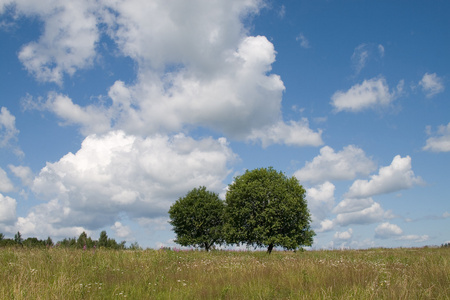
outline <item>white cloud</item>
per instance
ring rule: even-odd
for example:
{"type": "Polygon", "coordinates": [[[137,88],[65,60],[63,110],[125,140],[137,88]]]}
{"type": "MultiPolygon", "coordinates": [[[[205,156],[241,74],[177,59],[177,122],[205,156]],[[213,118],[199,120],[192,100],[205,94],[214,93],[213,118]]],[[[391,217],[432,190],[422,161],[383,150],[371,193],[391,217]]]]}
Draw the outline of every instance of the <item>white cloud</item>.
{"type": "Polygon", "coordinates": [[[10,197],[6,196],[5,196],[0,193],[0,223],[6,224],[10,224],[14,222],[16,218],[16,208],[17,204],[16,200],[10,197]]]}
{"type": "Polygon", "coordinates": [[[49,93],[45,107],[49,110],[53,112],[65,122],[61,125],[77,124],[82,126],[82,133],[86,135],[93,133],[102,133],[107,132],[110,128],[110,122],[107,110],[104,108],[91,105],[86,107],[81,107],[78,105],[73,103],[71,99],[67,96],[55,93],[49,93]]]}
{"type": "Polygon", "coordinates": [[[220,191],[223,187],[223,181],[229,173],[226,165],[235,158],[224,137],[217,140],[210,138],[195,140],[180,134],[172,137],[164,136],[149,137],[145,139],[134,136],[129,136],[117,130],[101,136],[91,135],[84,140],[80,149],[76,154],[69,153],[55,163],[48,163],[34,180],[33,191],[40,197],[51,201],[43,205],[34,215],[38,215],[45,211],[49,223],[56,227],[76,227],[85,226],[89,229],[95,229],[112,224],[120,211],[131,218],[155,218],[165,216],[171,204],[190,189],[203,185],[214,191],[220,191]]]}
{"type": "Polygon", "coordinates": [[[375,195],[395,192],[404,189],[408,189],[423,182],[421,178],[415,176],[411,168],[411,158],[407,156],[403,158],[399,155],[396,155],[389,166],[384,167],[380,167],[378,175],[372,175],[370,180],[356,180],[352,185],[345,197],[354,198],[361,198],[370,197],[375,195]]]}
{"type": "Polygon", "coordinates": [[[329,231],[333,229],[335,225],[335,223],[334,221],[329,219],[326,219],[320,222],[320,227],[317,229],[314,230],[317,232],[324,232],[329,231]]]}
{"type": "Polygon", "coordinates": [[[382,77],[365,80],[360,84],[353,85],[348,91],[338,91],[333,94],[331,104],[337,112],[343,111],[358,112],[368,109],[373,109],[381,107],[388,107],[393,102],[397,95],[402,89],[402,80],[397,87],[397,92],[390,92],[386,80],[382,77]]]}
{"type": "Polygon", "coordinates": [[[139,0],[90,2],[86,0],[68,4],[50,0],[39,6],[31,1],[22,0],[17,6],[17,11],[28,16],[38,16],[44,23],[43,33],[39,40],[24,46],[19,55],[26,68],[41,80],[61,83],[64,74],[72,75],[76,70],[91,66],[96,56],[96,46],[101,34],[107,34],[113,39],[121,55],[131,57],[137,64],[137,78],[133,84],[127,85],[118,80],[110,89],[109,96],[112,102],[102,106],[94,104],[82,107],[67,96],[54,93],[49,94],[45,107],[63,120],[63,124],[77,124],[84,135],[104,133],[111,127],[115,130],[123,130],[128,134],[143,135],[179,132],[187,128],[207,127],[239,140],[261,140],[261,144],[285,143],[291,145],[322,145],[321,132],[312,131],[306,121],[284,123],[281,112],[281,102],[284,85],[279,76],[270,73],[276,54],[273,44],[262,36],[248,36],[241,18],[258,12],[264,3],[258,0],[245,0],[210,1],[196,0],[184,4],[158,0],[150,2],[139,0]]]}
{"type": "Polygon", "coordinates": [[[10,180],[6,172],[0,167],[0,192],[4,192],[5,193],[13,191],[14,187],[13,183],[10,180]]]}
{"type": "Polygon", "coordinates": [[[310,44],[308,40],[304,35],[305,34],[301,33],[296,37],[296,40],[300,42],[301,47],[306,49],[310,48],[310,44]]]}
{"type": "Polygon", "coordinates": [[[367,208],[371,207],[374,203],[373,199],[371,198],[346,198],[340,202],[339,203],[333,210],[333,213],[338,214],[340,214],[354,212],[360,211],[367,208]]]}
{"type": "MultiPolygon", "coordinates": [[[[15,118],[9,111],[6,107],[1,107],[0,112],[0,148],[12,146],[11,141],[17,140],[17,136],[19,132],[15,125],[15,118]]],[[[14,151],[17,154],[23,154],[19,148],[15,148],[14,151]]]]}
{"type": "Polygon", "coordinates": [[[120,222],[116,221],[110,228],[113,230],[116,236],[122,238],[129,239],[132,233],[131,228],[130,230],[129,226],[124,225],[120,222]]]}
{"type": "Polygon", "coordinates": [[[429,240],[429,236],[427,235],[406,235],[399,237],[398,240],[408,241],[412,241],[418,243],[423,242],[429,240]]]}
{"type": "Polygon", "coordinates": [[[385,49],[383,45],[380,44],[377,46],[380,57],[384,57],[385,51],[385,49]]]}
{"type": "Polygon", "coordinates": [[[18,166],[8,165],[9,168],[13,174],[17,177],[21,179],[22,183],[26,186],[31,186],[33,181],[34,176],[30,168],[28,167],[22,166],[18,166]]]}
{"type": "Polygon", "coordinates": [[[331,182],[326,182],[322,184],[312,188],[306,189],[306,198],[308,203],[308,207],[312,215],[313,222],[321,221],[326,217],[331,210],[334,204],[334,195],[335,187],[331,182]]]}
{"type": "Polygon", "coordinates": [[[398,226],[394,224],[392,224],[388,222],[384,222],[376,227],[375,232],[375,237],[381,239],[385,239],[397,236],[400,236],[403,232],[403,230],[398,226]]]}
{"type": "Polygon", "coordinates": [[[390,217],[390,212],[386,212],[379,203],[373,202],[370,207],[365,208],[361,210],[338,214],[335,221],[337,225],[338,224],[342,226],[346,226],[352,224],[368,224],[375,223],[381,221],[386,218],[390,217]]]}
{"type": "Polygon", "coordinates": [[[360,45],[356,47],[352,55],[351,60],[356,73],[357,74],[361,73],[360,72],[365,66],[369,57],[369,52],[368,45],[366,44],[360,44],[360,45]]]}
{"type": "Polygon", "coordinates": [[[97,26],[98,18],[93,11],[98,8],[96,2],[86,0],[76,1],[41,1],[37,4],[35,1],[25,0],[14,2],[17,13],[32,17],[36,16],[43,21],[43,30],[39,40],[31,42],[23,46],[18,55],[20,60],[29,72],[35,76],[38,80],[62,84],[64,74],[72,75],[79,69],[86,68],[92,66],[96,55],[96,47],[100,35],[97,26]]]}
{"type": "Polygon", "coordinates": [[[322,131],[315,132],[309,128],[309,122],[305,119],[303,119],[299,122],[291,121],[287,124],[281,121],[275,124],[258,129],[254,129],[248,139],[251,140],[256,141],[260,140],[263,148],[264,148],[272,144],[284,144],[292,146],[319,146],[323,144],[322,138],[321,137],[322,131]]]}
{"type": "Polygon", "coordinates": [[[346,231],[340,232],[336,232],[334,235],[334,239],[337,240],[342,241],[346,241],[351,239],[353,235],[353,231],[352,228],[350,228],[346,231]]]}
{"type": "MultiPolygon", "coordinates": [[[[437,133],[433,136],[427,139],[426,144],[423,148],[423,150],[431,151],[436,152],[450,152],[450,124],[449,122],[446,126],[444,125],[439,126],[437,133]]],[[[429,134],[431,135],[431,131],[429,134]]]]}
{"type": "Polygon", "coordinates": [[[430,98],[439,93],[443,92],[445,88],[443,82],[442,78],[438,77],[436,73],[430,74],[426,73],[423,77],[419,84],[422,88],[423,91],[426,95],[426,97],[430,98]]]}
{"type": "Polygon", "coordinates": [[[366,156],[363,150],[353,145],[345,146],[340,152],[335,152],[331,147],[327,146],[321,148],[320,155],[314,158],[311,162],[307,162],[303,168],[295,172],[294,175],[301,181],[307,181],[315,183],[331,180],[349,180],[353,179],[358,175],[367,175],[374,170],[376,166],[372,160],[366,156]]]}

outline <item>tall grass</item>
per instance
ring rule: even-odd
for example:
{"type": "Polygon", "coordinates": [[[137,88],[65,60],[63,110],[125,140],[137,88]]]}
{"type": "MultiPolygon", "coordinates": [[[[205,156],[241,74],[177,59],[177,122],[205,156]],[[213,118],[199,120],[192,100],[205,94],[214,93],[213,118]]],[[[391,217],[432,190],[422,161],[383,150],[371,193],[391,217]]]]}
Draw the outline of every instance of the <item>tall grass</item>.
{"type": "Polygon", "coordinates": [[[238,252],[216,251],[211,252],[154,250],[136,251],[93,250],[89,251],[69,249],[26,249],[9,248],[0,250],[0,299],[225,299],[450,299],[450,248],[390,249],[352,250],[343,251],[275,252],[269,255],[263,252],[238,252]]]}

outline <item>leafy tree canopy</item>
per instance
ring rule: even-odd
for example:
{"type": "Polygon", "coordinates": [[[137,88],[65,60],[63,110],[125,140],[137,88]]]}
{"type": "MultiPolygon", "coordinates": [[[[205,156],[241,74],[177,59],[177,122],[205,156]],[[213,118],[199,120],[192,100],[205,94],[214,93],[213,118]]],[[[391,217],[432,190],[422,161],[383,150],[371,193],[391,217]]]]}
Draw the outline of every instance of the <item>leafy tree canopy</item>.
{"type": "Polygon", "coordinates": [[[208,251],[215,244],[221,244],[223,241],[223,220],[224,204],[217,194],[206,190],[206,186],[192,189],[185,197],[180,197],[169,209],[170,220],[169,222],[173,227],[176,237],[175,242],[183,246],[194,246],[204,248],[208,251]]]}
{"type": "Polygon", "coordinates": [[[241,243],[256,246],[268,246],[269,253],[277,246],[294,250],[303,245],[308,246],[312,245],[314,232],[310,227],[311,218],[305,198],[305,191],[295,177],[288,178],[282,173],[270,168],[255,169],[235,178],[234,182],[229,187],[226,197],[225,231],[227,235],[226,239],[228,243],[240,244],[241,243]]]}

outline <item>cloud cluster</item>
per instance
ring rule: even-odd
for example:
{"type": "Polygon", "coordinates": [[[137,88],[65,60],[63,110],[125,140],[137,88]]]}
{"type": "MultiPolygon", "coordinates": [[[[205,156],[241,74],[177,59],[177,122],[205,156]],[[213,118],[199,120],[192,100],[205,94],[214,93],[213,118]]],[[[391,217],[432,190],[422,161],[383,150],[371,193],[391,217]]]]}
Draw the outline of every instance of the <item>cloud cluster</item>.
{"type": "MultiPolygon", "coordinates": [[[[307,189],[307,201],[313,217],[313,226],[317,232],[329,231],[338,226],[343,227],[354,224],[371,224],[381,222],[393,218],[393,213],[389,210],[385,210],[379,203],[374,201],[372,197],[377,195],[395,192],[404,189],[408,189],[423,182],[421,178],[415,176],[411,166],[411,160],[410,156],[402,157],[397,154],[389,166],[380,167],[377,175],[371,175],[369,180],[355,180],[341,201],[335,206],[334,197],[335,185],[328,181],[307,189]],[[335,215],[334,219],[331,214],[335,215]]],[[[352,180],[358,175],[367,176],[375,167],[374,162],[366,156],[362,150],[354,146],[347,146],[341,151],[336,153],[332,148],[326,146],[321,149],[320,154],[311,161],[306,163],[305,167],[294,173],[299,179],[315,183],[325,180],[352,180]]],[[[383,227],[379,227],[377,237],[381,237],[383,233],[383,227]]]]}
{"type": "Polygon", "coordinates": [[[17,201],[11,197],[5,196],[0,193],[0,224],[6,225],[11,224],[16,220],[16,211],[17,201]]]}
{"type": "MultiPolygon", "coordinates": [[[[426,140],[426,144],[423,148],[423,150],[431,151],[436,152],[450,152],[450,123],[446,124],[448,125],[443,125],[439,126],[439,127],[436,134],[435,135],[430,137],[426,140]]],[[[427,130],[429,135],[432,135],[430,127],[427,130]]]]}
{"type": "Polygon", "coordinates": [[[228,174],[227,163],[235,157],[224,138],[216,140],[208,138],[198,141],[180,134],[172,137],[162,136],[143,138],[127,135],[123,132],[117,131],[100,136],[90,135],[83,141],[81,149],[75,154],[69,153],[55,163],[48,163],[34,180],[32,189],[37,195],[48,200],[48,211],[53,211],[52,215],[59,216],[52,222],[56,225],[69,224],[76,226],[84,225],[91,229],[99,228],[108,224],[121,212],[128,214],[131,218],[146,217],[157,217],[165,215],[171,203],[193,187],[203,185],[212,190],[219,191],[223,188],[223,181],[228,174]]]}
{"type": "Polygon", "coordinates": [[[5,193],[10,192],[14,189],[14,185],[13,184],[10,180],[6,172],[0,167],[0,192],[1,192],[5,193]]]}
{"type": "Polygon", "coordinates": [[[403,80],[398,84],[396,90],[391,92],[387,83],[383,76],[363,81],[361,84],[356,84],[346,91],[336,91],[331,98],[331,104],[335,109],[336,112],[344,111],[359,112],[367,109],[386,108],[391,104],[402,91],[403,87],[403,80]]]}
{"type": "Polygon", "coordinates": [[[335,186],[330,182],[326,182],[322,184],[315,187],[310,188],[306,190],[306,198],[308,203],[308,207],[312,215],[313,222],[317,222],[323,220],[329,213],[332,209],[334,205],[334,196],[335,186]]]}
{"type": "Polygon", "coordinates": [[[399,155],[396,155],[389,166],[380,168],[378,175],[372,175],[370,180],[356,180],[352,185],[346,195],[347,197],[360,198],[370,197],[376,195],[394,192],[403,189],[408,189],[423,182],[421,178],[415,176],[411,166],[411,158],[407,156],[403,158],[399,155]]]}
{"type": "Polygon", "coordinates": [[[245,17],[258,12],[263,5],[260,0],[232,1],[213,1],[197,0],[186,3],[180,2],[154,1],[150,4],[143,0],[121,1],[79,1],[75,4],[54,0],[38,6],[26,0],[14,1],[17,13],[29,16],[38,16],[44,23],[43,33],[39,40],[25,45],[18,55],[27,69],[39,80],[62,84],[64,74],[73,75],[77,70],[90,67],[99,53],[99,40],[106,35],[115,43],[110,48],[122,55],[132,58],[137,64],[137,80],[130,85],[118,80],[109,88],[109,102],[81,106],[67,95],[51,92],[42,108],[51,111],[61,119],[63,125],[72,124],[79,125],[84,135],[105,133],[109,130],[124,130],[127,134],[146,135],[157,133],[172,133],[194,127],[204,127],[211,128],[233,139],[258,141],[265,146],[277,143],[300,146],[322,144],[321,132],[310,129],[307,120],[284,122],[281,113],[281,102],[284,85],[280,77],[270,73],[276,54],[273,44],[262,36],[248,36],[242,21],[245,17]]]}
{"type": "Polygon", "coordinates": [[[422,88],[423,92],[425,93],[427,98],[430,98],[439,93],[443,92],[445,88],[443,82],[442,78],[438,77],[436,73],[431,73],[433,74],[425,73],[423,77],[419,83],[419,84],[422,88]]]}
{"type": "Polygon", "coordinates": [[[305,181],[313,183],[318,183],[326,181],[341,180],[350,180],[359,175],[369,175],[376,167],[374,162],[366,156],[363,150],[353,145],[345,146],[341,151],[336,152],[331,147],[327,146],[320,149],[320,154],[314,158],[311,162],[307,162],[303,168],[295,172],[294,175],[301,181],[305,181]]]}
{"type": "Polygon", "coordinates": [[[9,111],[6,107],[1,107],[0,112],[0,148],[4,147],[11,146],[11,142],[17,139],[17,136],[19,132],[15,125],[15,118],[9,111]]]}
{"type": "Polygon", "coordinates": [[[376,238],[385,239],[393,237],[397,237],[401,235],[403,231],[400,227],[394,224],[392,224],[388,222],[384,222],[376,227],[375,232],[375,236],[376,238]]]}

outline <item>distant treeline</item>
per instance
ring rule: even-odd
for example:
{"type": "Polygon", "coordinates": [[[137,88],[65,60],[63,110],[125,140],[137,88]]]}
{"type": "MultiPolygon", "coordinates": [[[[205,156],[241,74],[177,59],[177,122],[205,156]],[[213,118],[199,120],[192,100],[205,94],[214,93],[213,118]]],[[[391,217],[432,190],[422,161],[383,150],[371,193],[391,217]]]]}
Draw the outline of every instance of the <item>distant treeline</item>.
{"type": "Polygon", "coordinates": [[[125,240],[119,243],[114,239],[108,237],[106,231],[102,231],[98,240],[94,240],[84,232],[83,231],[77,239],[76,237],[70,238],[65,238],[62,240],[54,243],[50,236],[46,240],[41,240],[35,237],[30,237],[26,239],[23,239],[20,232],[15,233],[14,239],[5,238],[4,234],[0,232],[0,247],[9,247],[13,246],[34,248],[45,247],[51,247],[74,248],[85,249],[106,248],[120,250],[131,249],[136,250],[141,248],[137,242],[133,243],[127,249],[125,240]]]}

